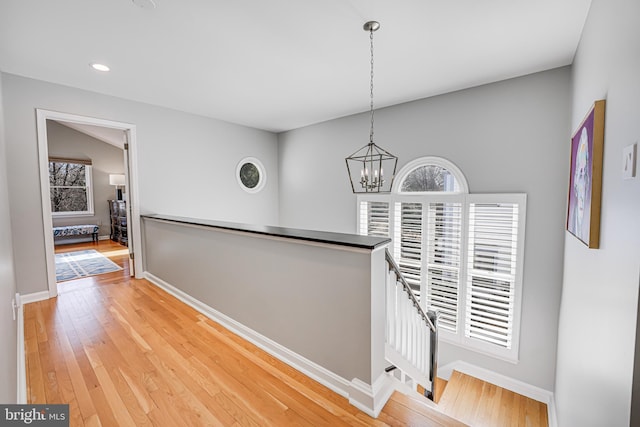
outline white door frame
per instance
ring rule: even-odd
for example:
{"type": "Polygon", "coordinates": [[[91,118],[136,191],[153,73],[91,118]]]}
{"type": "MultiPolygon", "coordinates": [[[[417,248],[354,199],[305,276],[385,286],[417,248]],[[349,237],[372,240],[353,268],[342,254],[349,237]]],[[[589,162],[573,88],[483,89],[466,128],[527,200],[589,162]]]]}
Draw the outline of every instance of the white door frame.
{"type": "Polygon", "coordinates": [[[131,216],[129,224],[129,238],[133,241],[131,246],[136,252],[133,259],[136,278],[142,278],[142,256],[140,252],[141,244],[140,215],[138,190],[136,126],[132,124],[41,109],[37,109],[37,134],[39,159],[43,225],[49,298],[57,296],[57,286],[55,272],[55,257],[52,221],[49,188],[49,159],[46,120],[53,120],[118,129],[126,132],[129,145],[128,150],[128,159],[127,188],[130,189],[128,196],[131,216]]]}

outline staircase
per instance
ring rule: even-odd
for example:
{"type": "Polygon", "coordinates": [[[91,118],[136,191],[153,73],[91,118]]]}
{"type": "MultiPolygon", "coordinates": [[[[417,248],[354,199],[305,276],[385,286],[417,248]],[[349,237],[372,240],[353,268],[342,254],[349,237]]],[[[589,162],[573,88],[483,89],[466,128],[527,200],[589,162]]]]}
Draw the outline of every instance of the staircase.
{"type": "Polygon", "coordinates": [[[387,404],[404,406],[418,413],[420,418],[419,425],[438,426],[513,426],[548,427],[547,408],[545,404],[456,371],[452,375],[448,382],[437,377],[437,346],[438,334],[437,313],[423,311],[390,253],[386,251],[388,274],[386,281],[386,324],[385,357],[391,365],[387,371],[397,379],[397,390],[387,404]]]}
{"type": "Polygon", "coordinates": [[[438,409],[450,416],[467,424],[480,427],[514,426],[548,427],[548,414],[547,405],[532,399],[454,370],[438,403],[438,409]]]}
{"type": "Polygon", "coordinates": [[[390,253],[386,250],[386,260],[388,271],[385,283],[386,305],[385,359],[393,365],[388,370],[403,384],[410,389],[416,390],[419,385],[425,389],[424,395],[433,400],[435,391],[433,378],[437,378],[437,346],[438,340],[437,313],[431,312],[425,313],[390,253]]]}
{"type": "MultiPolygon", "coordinates": [[[[542,403],[454,370],[448,382],[442,379],[437,378],[436,395],[437,404],[427,399],[419,393],[413,392],[402,393],[396,392],[392,395],[380,416],[379,420],[388,425],[402,425],[391,418],[396,414],[403,414],[402,419],[412,419],[414,425],[424,427],[457,427],[462,426],[485,427],[509,427],[516,426],[539,427],[548,427],[547,406],[542,403]]],[[[402,416],[398,415],[396,421],[402,416]]]]}
{"type": "Polygon", "coordinates": [[[383,411],[377,419],[385,425],[394,426],[406,425],[425,427],[464,427],[468,425],[451,417],[442,412],[430,401],[422,396],[414,394],[404,394],[399,392],[395,392],[388,401],[383,411]],[[405,423],[399,421],[405,419],[405,423]]]}

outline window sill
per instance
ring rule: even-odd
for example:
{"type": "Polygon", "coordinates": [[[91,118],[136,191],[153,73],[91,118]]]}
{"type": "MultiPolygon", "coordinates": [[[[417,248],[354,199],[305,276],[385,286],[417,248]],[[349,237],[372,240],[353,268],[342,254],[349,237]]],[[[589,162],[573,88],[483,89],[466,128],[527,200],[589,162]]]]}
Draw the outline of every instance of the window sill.
{"type": "MultiPolygon", "coordinates": [[[[442,342],[453,345],[462,349],[471,351],[496,359],[516,365],[520,362],[517,356],[513,357],[505,353],[511,353],[517,353],[517,349],[500,351],[500,349],[497,351],[486,348],[482,348],[480,345],[476,346],[468,343],[460,342],[458,337],[442,330],[439,335],[439,341],[442,342]]],[[[483,344],[481,341],[477,344],[483,344]]]]}
{"type": "Polygon", "coordinates": [[[81,217],[86,217],[95,216],[94,212],[92,211],[90,212],[56,212],[51,214],[53,218],[62,218],[81,217]]]}

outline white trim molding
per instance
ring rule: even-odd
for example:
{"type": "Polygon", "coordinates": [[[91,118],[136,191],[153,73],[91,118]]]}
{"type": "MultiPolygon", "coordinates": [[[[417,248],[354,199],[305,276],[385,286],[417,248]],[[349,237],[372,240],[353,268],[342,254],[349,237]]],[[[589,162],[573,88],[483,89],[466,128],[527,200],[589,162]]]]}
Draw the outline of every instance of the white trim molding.
{"type": "Polygon", "coordinates": [[[370,385],[357,378],[348,380],[292,351],[267,337],[240,323],[207,305],[149,272],[145,271],[144,276],[150,282],[242,338],[252,343],[263,350],[340,395],[348,399],[351,404],[374,418],[377,417],[394,390],[394,384],[386,374],[380,376],[370,385]]]}
{"type": "MultiPolygon", "coordinates": [[[[132,217],[128,219],[130,245],[130,249],[138,250],[141,244],[139,200],[138,193],[137,160],[136,126],[132,124],[43,109],[36,109],[36,122],[40,176],[40,185],[42,204],[42,211],[48,293],[50,297],[55,297],[57,293],[57,285],[55,277],[55,260],[52,216],[50,203],[49,184],[48,168],[49,162],[46,120],[53,120],[76,124],[84,124],[122,130],[127,136],[129,146],[128,151],[128,166],[125,174],[128,181],[128,192],[132,217]]],[[[142,255],[134,258],[134,269],[136,278],[141,278],[142,270],[142,255]]]]}
{"type": "Polygon", "coordinates": [[[439,367],[438,376],[448,381],[454,370],[506,389],[532,399],[546,404],[547,406],[549,427],[557,427],[557,419],[554,393],[544,389],[504,375],[458,360],[443,366],[439,367]]]}
{"type": "Polygon", "coordinates": [[[379,414],[396,388],[394,383],[388,374],[383,373],[370,385],[356,378],[351,381],[348,398],[350,404],[356,407],[370,416],[376,419],[379,414]]]}
{"type": "MultiPolygon", "coordinates": [[[[16,293],[15,299],[17,312],[17,390],[16,403],[21,404],[27,404],[27,389],[26,368],[25,349],[24,326],[23,298],[21,297],[19,293],[16,293]]],[[[48,297],[48,291],[47,293],[47,299],[48,297]]]]}
{"type": "Polygon", "coordinates": [[[22,307],[21,305],[35,302],[42,301],[54,296],[49,294],[51,293],[47,290],[48,291],[43,291],[22,295],[20,298],[20,302],[19,306],[22,307]]]}

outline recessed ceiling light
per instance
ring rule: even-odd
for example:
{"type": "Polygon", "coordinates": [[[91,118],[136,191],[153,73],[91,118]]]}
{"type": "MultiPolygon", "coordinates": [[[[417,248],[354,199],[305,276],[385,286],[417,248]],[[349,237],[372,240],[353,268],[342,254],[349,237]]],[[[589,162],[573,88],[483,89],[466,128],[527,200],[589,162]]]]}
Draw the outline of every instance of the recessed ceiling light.
{"type": "Polygon", "coordinates": [[[110,71],[110,68],[106,65],[98,63],[91,63],[90,66],[94,69],[98,71],[106,72],[110,71]]]}
{"type": "Polygon", "coordinates": [[[132,0],[134,4],[141,8],[146,9],[155,9],[157,6],[154,0],[132,0]]]}

